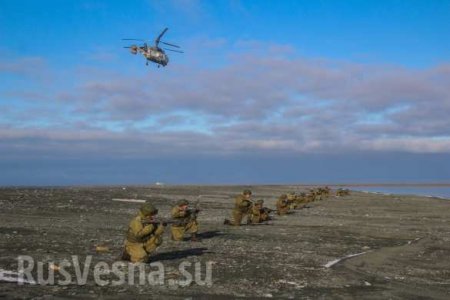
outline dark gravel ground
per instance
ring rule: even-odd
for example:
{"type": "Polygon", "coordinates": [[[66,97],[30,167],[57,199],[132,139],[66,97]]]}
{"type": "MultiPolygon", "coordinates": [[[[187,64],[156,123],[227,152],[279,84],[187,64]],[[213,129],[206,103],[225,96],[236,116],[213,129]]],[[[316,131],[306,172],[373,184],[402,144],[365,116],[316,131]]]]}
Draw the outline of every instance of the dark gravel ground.
{"type": "MultiPolygon", "coordinates": [[[[111,264],[119,259],[122,248],[124,233],[129,221],[138,210],[139,204],[110,201],[114,198],[148,199],[159,208],[161,215],[168,216],[171,207],[180,197],[194,201],[201,195],[200,234],[203,238],[201,242],[171,242],[167,229],[163,245],[153,254],[153,260],[163,262],[166,279],[164,285],[97,285],[91,271],[85,285],[35,285],[0,282],[0,298],[35,299],[67,298],[72,299],[162,298],[175,299],[223,299],[243,297],[258,298],[269,297],[295,299],[450,299],[450,200],[410,196],[389,196],[354,192],[349,196],[337,198],[333,197],[309,204],[309,208],[298,210],[289,215],[275,218],[273,225],[232,227],[222,225],[224,217],[229,218],[235,195],[241,192],[244,186],[155,186],[151,187],[80,187],[58,188],[0,188],[0,269],[18,271],[18,255],[27,255],[40,262],[54,262],[57,266],[64,259],[72,260],[71,255],[78,255],[82,263],[87,255],[92,255],[92,266],[101,261],[111,264]],[[209,261],[212,265],[212,286],[201,286],[195,283],[185,287],[170,283],[183,278],[177,268],[183,260],[191,263],[200,262],[203,269],[209,261]],[[344,260],[329,268],[323,266],[332,260],[363,252],[362,255],[344,260]],[[107,246],[106,252],[96,252],[96,246],[107,246]]],[[[264,198],[268,206],[273,208],[277,196],[284,192],[302,190],[295,186],[253,186],[254,199],[264,198]]],[[[106,274],[103,278],[114,280],[113,274],[106,274]]]]}

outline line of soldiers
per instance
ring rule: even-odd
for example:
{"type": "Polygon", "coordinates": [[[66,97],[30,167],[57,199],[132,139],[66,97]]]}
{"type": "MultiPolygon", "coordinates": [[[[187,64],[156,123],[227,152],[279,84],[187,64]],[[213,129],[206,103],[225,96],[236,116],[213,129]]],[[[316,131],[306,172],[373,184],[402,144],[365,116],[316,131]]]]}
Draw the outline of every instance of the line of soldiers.
{"type": "MultiPolygon", "coordinates": [[[[198,241],[198,225],[197,216],[200,211],[197,207],[190,209],[188,200],[182,199],[171,209],[171,220],[158,219],[158,210],[150,203],[144,203],[141,207],[138,213],[131,221],[128,227],[122,259],[134,262],[147,262],[151,253],[163,242],[163,234],[167,225],[170,224],[171,234],[172,241],[183,241],[186,233],[191,233],[191,241],[198,241]]],[[[237,226],[241,225],[243,219],[246,218],[246,223],[250,225],[267,224],[272,220],[270,214],[275,212],[279,215],[287,215],[291,209],[304,209],[308,203],[324,199],[330,195],[331,191],[328,187],[320,188],[312,189],[307,193],[294,194],[296,193],[283,194],[276,200],[276,210],[270,209],[264,206],[264,200],[261,199],[256,201],[251,200],[252,192],[247,189],[240,195],[235,198],[234,205],[232,212],[232,220],[225,219],[224,224],[237,226]]],[[[344,196],[349,194],[348,190],[339,189],[336,193],[336,196],[344,196]]]]}
{"type": "Polygon", "coordinates": [[[271,218],[269,214],[275,211],[264,206],[264,200],[260,199],[254,202],[251,199],[252,192],[248,189],[243,191],[243,193],[235,198],[234,208],[232,211],[232,220],[225,219],[224,224],[227,225],[231,225],[240,226],[243,218],[246,217],[246,224],[259,224],[267,222],[271,220],[271,218]]]}
{"type": "Polygon", "coordinates": [[[237,196],[235,199],[234,207],[232,211],[232,220],[225,219],[224,224],[228,225],[241,226],[243,218],[247,217],[247,224],[260,224],[264,223],[269,224],[268,221],[272,220],[270,213],[275,212],[280,216],[288,214],[291,209],[301,209],[307,207],[307,204],[311,202],[321,200],[330,196],[332,190],[328,187],[319,187],[311,190],[307,193],[294,194],[296,193],[283,194],[276,200],[276,209],[274,210],[264,207],[264,200],[258,200],[254,203],[251,199],[252,193],[250,190],[244,190],[242,194],[237,196]]]}

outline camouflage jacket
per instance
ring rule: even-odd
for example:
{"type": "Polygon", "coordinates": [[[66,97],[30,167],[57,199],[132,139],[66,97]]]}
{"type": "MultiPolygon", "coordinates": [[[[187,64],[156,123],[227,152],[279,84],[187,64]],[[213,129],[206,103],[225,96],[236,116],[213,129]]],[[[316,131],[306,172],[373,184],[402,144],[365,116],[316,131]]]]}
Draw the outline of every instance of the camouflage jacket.
{"type": "Polygon", "coordinates": [[[154,231],[156,230],[157,226],[153,224],[149,224],[145,225],[142,222],[144,217],[140,212],[138,215],[133,218],[129,224],[127,234],[127,240],[132,243],[143,243],[147,240],[154,235],[154,231]]]}
{"type": "Polygon", "coordinates": [[[248,213],[252,206],[252,202],[244,197],[244,195],[238,195],[235,199],[235,210],[237,210],[243,213],[248,213]]]}

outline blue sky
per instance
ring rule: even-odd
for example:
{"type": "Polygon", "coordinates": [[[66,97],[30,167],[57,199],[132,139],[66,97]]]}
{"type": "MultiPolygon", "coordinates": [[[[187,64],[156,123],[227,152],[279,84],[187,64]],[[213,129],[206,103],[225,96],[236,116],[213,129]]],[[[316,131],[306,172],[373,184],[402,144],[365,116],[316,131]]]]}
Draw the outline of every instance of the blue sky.
{"type": "Polygon", "coordinates": [[[4,1],[0,1],[0,154],[0,184],[56,184],[143,183],[163,180],[176,183],[217,183],[323,181],[444,181],[450,179],[445,170],[436,170],[436,160],[449,167],[450,141],[450,90],[450,1],[127,1],[4,1]],[[182,46],[186,54],[170,53],[170,64],[165,68],[146,67],[144,58],[127,53],[123,38],[153,38],[165,27],[169,27],[165,40],[182,46]],[[297,168],[312,169],[317,155],[330,167],[310,177],[276,169],[291,164],[297,168]],[[353,164],[352,154],[367,158],[368,163],[345,173],[335,166],[353,164]],[[273,174],[269,176],[251,175],[258,163],[265,165],[264,172],[273,174]],[[120,172],[128,162],[139,176],[129,176],[120,172]],[[248,169],[245,178],[235,179],[240,167],[248,169]],[[375,172],[373,167],[381,165],[392,166],[375,172]],[[169,166],[166,171],[145,171],[149,169],[161,170],[161,166],[169,166]],[[404,155],[411,160],[392,159],[404,155]],[[56,175],[55,166],[65,175],[56,175]],[[254,158],[245,166],[248,155],[254,158]],[[112,170],[122,176],[110,175],[112,170]]]}
{"type": "MultiPolygon", "coordinates": [[[[450,1],[264,1],[68,1],[26,1],[2,1],[1,32],[5,45],[5,51],[10,51],[14,54],[45,57],[58,65],[63,62],[70,66],[84,60],[78,55],[101,49],[113,51],[122,36],[132,36],[152,38],[165,26],[172,28],[167,37],[185,44],[197,38],[224,39],[229,41],[254,40],[293,46],[299,53],[315,57],[321,57],[403,64],[422,67],[446,61],[450,44],[447,38],[450,28],[449,21],[450,1]]],[[[216,51],[218,56],[223,55],[225,51],[216,51]]]]}

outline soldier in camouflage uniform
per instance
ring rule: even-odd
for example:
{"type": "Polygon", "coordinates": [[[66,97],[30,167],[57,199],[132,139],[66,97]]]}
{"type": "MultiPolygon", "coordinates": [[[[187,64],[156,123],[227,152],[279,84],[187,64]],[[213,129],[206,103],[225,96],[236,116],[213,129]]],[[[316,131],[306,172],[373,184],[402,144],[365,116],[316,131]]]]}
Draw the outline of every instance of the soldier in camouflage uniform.
{"type": "Polygon", "coordinates": [[[330,191],[331,189],[327,186],[322,188],[321,189],[322,195],[326,198],[328,198],[330,195],[330,191]]]}
{"type": "Polygon", "coordinates": [[[336,195],[337,197],[346,196],[350,195],[350,190],[346,189],[340,188],[336,191],[336,195]]]}
{"type": "Polygon", "coordinates": [[[265,222],[270,220],[269,212],[272,211],[264,206],[263,208],[264,202],[261,198],[261,200],[256,201],[251,210],[250,216],[250,220],[249,218],[251,224],[256,224],[265,222]]]}
{"type": "Polygon", "coordinates": [[[294,208],[296,209],[300,209],[306,206],[307,202],[308,204],[306,193],[303,192],[298,195],[297,194],[294,200],[294,208]]]}
{"type": "Polygon", "coordinates": [[[157,215],[158,211],[154,206],[149,203],[144,203],[141,207],[139,213],[133,218],[129,224],[125,243],[125,247],[122,258],[125,260],[129,260],[132,262],[147,262],[150,254],[160,245],[162,244],[162,235],[164,231],[164,225],[152,222],[153,218],[157,215]]]}
{"type": "Polygon", "coordinates": [[[280,215],[284,215],[288,213],[290,208],[290,203],[286,194],[282,194],[278,199],[276,203],[277,210],[277,214],[280,215]]]}
{"type": "Polygon", "coordinates": [[[309,193],[306,195],[306,199],[307,203],[312,202],[314,202],[316,200],[316,196],[314,190],[310,189],[309,193]]]}
{"type": "Polygon", "coordinates": [[[237,196],[235,199],[235,204],[234,208],[232,212],[233,220],[230,222],[227,218],[223,223],[229,225],[240,226],[241,222],[244,217],[247,217],[247,223],[249,223],[249,214],[251,210],[253,204],[251,200],[251,197],[252,193],[249,189],[245,189],[242,194],[237,196]]]}
{"type": "Polygon", "coordinates": [[[320,188],[317,188],[313,190],[313,191],[315,195],[315,200],[318,201],[322,200],[323,199],[322,194],[322,192],[320,188]]]}
{"type": "Polygon", "coordinates": [[[171,225],[172,240],[179,241],[183,240],[185,232],[191,233],[191,241],[198,241],[197,234],[198,230],[197,213],[200,211],[197,209],[188,209],[189,202],[184,199],[178,202],[171,210],[172,218],[180,222],[171,225]]]}
{"type": "Polygon", "coordinates": [[[275,212],[275,210],[264,207],[264,200],[260,199],[259,201],[260,201],[262,209],[261,214],[261,218],[263,222],[266,221],[272,220],[271,216],[270,215],[271,212],[275,212]]]}
{"type": "Polygon", "coordinates": [[[296,200],[297,195],[293,192],[287,194],[287,198],[289,203],[290,209],[295,209],[296,207],[295,198],[296,200]]]}

